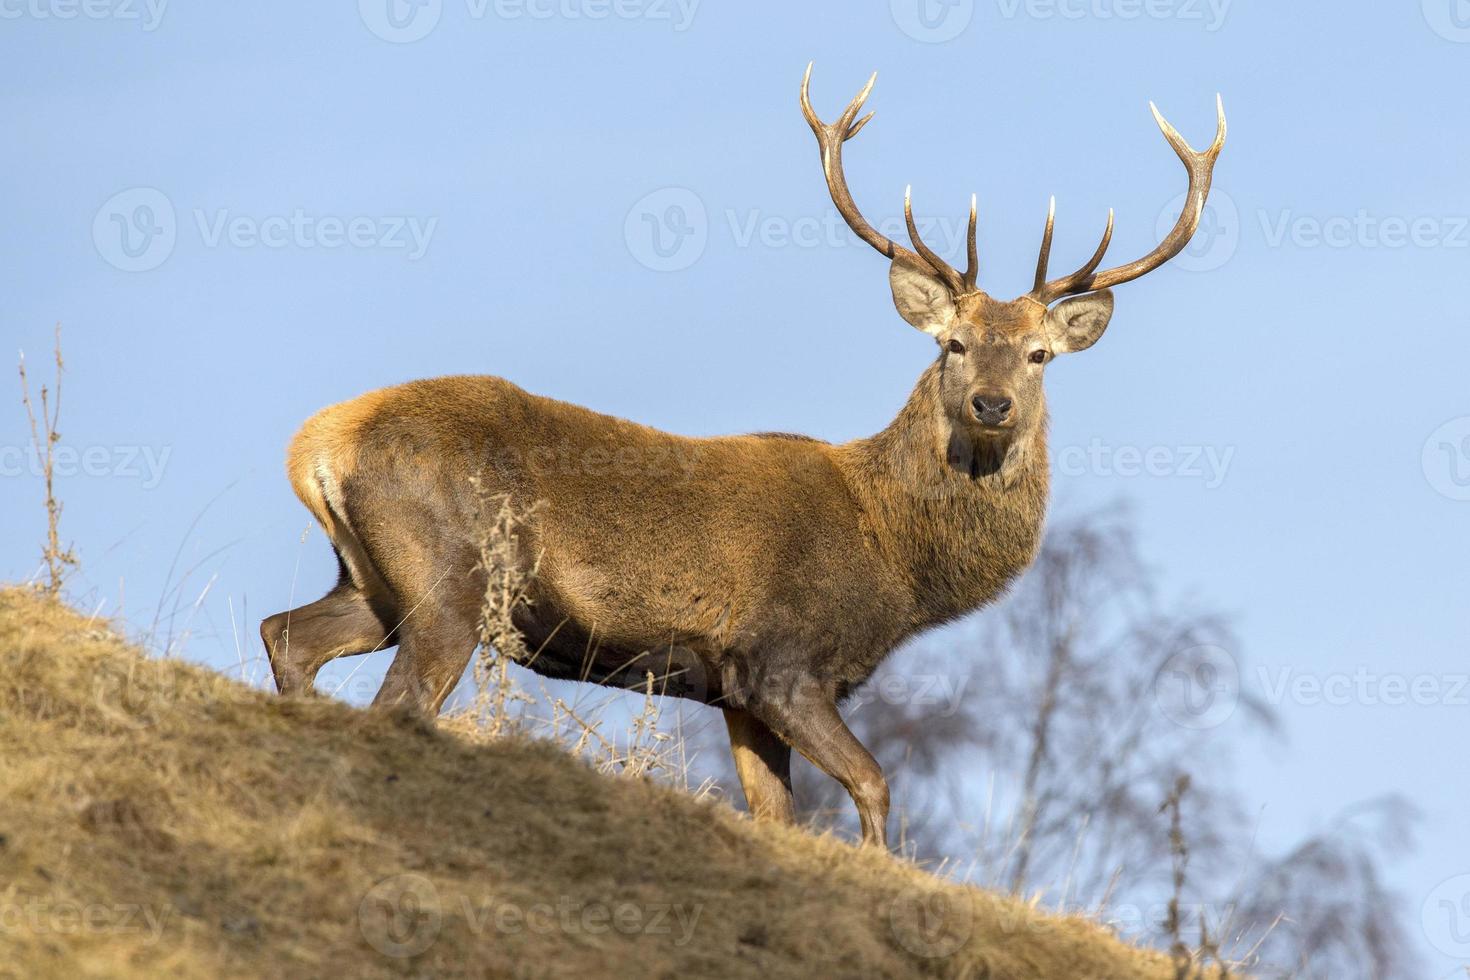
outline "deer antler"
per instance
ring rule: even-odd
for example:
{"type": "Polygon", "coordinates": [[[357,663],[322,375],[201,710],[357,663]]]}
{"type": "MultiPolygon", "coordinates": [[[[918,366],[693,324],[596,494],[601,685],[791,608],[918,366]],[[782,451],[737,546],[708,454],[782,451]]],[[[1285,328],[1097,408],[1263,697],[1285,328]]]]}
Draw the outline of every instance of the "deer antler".
{"type": "Polygon", "coordinates": [[[917,254],[878,232],[861,214],[848,190],[842,167],[841,152],[842,144],[856,135],[873,116],[872,111],[860,119],[856,119],[876,80],[876,72],[833,124],[823,123],[812,108],[809,96],[809,83],[812,67],[810,62],[803,77],[800,95],[801,110],[819,143],[824,173],[831,197],[839,212],[856,235],[889,259],[903,258],[917,265],[931,269],[957,296],[975,289],[978,272],[976,253],[976,208],[972,197],[967,243],[968,267],[963,276],[924,244],[913,221],[909,192],[905,192],[905,221],[917,254]]]}
{"type": "Polygon", "coordinates": [[[1137,261],[1096,273],[1109,245],[1113,229],[1113,211],[1109,212],[1108,224],[1100,244],[1088,262],[1071,275],[1047,282],[1046,277],[1054,227],[1055,199],[1051,201],[1039,257],[1034,287],[1029,296],[1045,306],[1065,296],[1105,289],[1137,278],[1162,265],[1185,248],[1197,230],[1210,189],[1214,165],[1224,145],[1227,129],[1222,99],[1217,95],[1217,133],[1211,146],[1203,152],[1196,152],[1151,102],[1150,108],[1165,137],[1185,166],[1189,176],[1189,185],[1184,206],[1174,227],[1155,249],[1137,261]]]}

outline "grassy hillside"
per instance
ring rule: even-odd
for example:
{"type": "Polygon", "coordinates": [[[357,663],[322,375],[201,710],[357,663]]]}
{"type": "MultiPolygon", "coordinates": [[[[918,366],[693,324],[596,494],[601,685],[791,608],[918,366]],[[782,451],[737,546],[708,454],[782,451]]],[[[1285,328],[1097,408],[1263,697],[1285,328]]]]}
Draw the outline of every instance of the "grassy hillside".
{"type": "Polygon", "coordinates": [[[194,666],[144,657],[108,627],[21,589],[0,591],[0,976],[289,976],[775,977],[1173,978],[1167,957],[1129,947],[1088,921],[1050,916],[1014,900],[940,881],[895,859],[789,829],[754,824],[721,803],[701,802],[649,782],[602,777],[552,745],[508,739],[481,746],[403,715],[364,712],[328,700],[279,700],[194,666]]]}

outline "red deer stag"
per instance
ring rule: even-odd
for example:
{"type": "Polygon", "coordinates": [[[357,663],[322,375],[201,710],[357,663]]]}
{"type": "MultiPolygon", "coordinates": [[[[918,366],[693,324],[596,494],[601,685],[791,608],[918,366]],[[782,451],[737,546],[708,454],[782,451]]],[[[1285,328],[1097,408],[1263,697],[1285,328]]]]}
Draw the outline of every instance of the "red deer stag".
{"type": "Polygon", "coordinates": [[[341,580],[323,599],[266,619],[261,630],[280,692],[307,692],[326,661],[397,643],[398,650],[375,701],[437,712],[474,653],[486,579],[477,550],[485,491],[540,505],[519,534],[518,561],[536,565],[528,603],[514,614],[535,657],[527,666],[545,676],[640,688],[652,670],[662,691],[721,707],[748,807],[756,816],[791,821],[794,813],[789,768],[792,747],[844,786],[857,807],[865,843],[885,844],[889,794],[881,768],[844,723],[837,706],[905,638],[990,603],[1033,560],[1049,494],[1043,371],[1055,356],[1093,346],[1110,320],[1113,287],[1156,269],[1185,248],[1198,226],[1227,129],[1221,105],[1214,144],[1198,153],[1154,110],[1155,119],[1188,172],[1188,196],[1176,225],[1155,249],[1135,262],[1097,272],[1112,235],[1112,215],[1095,254],[1074,274],[1047,279],[1054,215],[1048,214],[1033,289],[1015,301],[997,301],[978,288],[974,202],[968,220],[968,265],[963,275],[922,242],[904,199],[911,250],[883,236],[858,212],[843,175],[841,149],[872,117],[857,118],[873,78],[832,124],[822,123],[809,104],[809,65],[799,103],[816,138],[831,199],[854,233],[889,259],[892,296],[901,317],[936,340],[938,351],[894,421],[879,434],[838,445],[779,433],[688,439],[535,395],[496,377],[446,377],[382,389],[326,409],[308,421],[289,447],[288,472],[295,491],[327,532],[339,557],[341,580]]]}

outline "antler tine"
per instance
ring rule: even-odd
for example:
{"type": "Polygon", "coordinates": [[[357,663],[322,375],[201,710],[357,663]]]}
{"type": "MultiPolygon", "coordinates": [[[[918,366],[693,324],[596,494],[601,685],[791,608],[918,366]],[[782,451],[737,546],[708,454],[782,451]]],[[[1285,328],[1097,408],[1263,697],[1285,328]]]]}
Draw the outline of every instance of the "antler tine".
{"type": "Polygon", "coordinates": [[[1033,289],[1033,294],[1039,294],[1045,285],[1054,231],[1055,207],[1055,197],[1051,196],[1049,203],[1049,208],[1039,255],[1033,289]]]}
{"type": "Polygon", "coordinates": [[[862,216],[847,187],[841,159],[842,144],[856,135],[873,116],[872,111],[860,119],[856,117],[876,81],[876,71],[838,118],[830,125],[822,122],[811,105],[809,94],[809,85],[813,64],[809,62],[801,85],[800,104],[804,116],[817,139],[821,153],[824,175],[834,204],[848,225],[859,238],[890,259],[904,258],[918,265],[928,264],[919,255],[881,234],[862,216]]]}
{"type": "MultiPolygon", "coordinates": [[[[1066,295],[1073,292],[1090,291],[1090,289],[1077,288],[1088,281],[1108,250],[1114,229],[1114,210],[1109,208],[1107,224],[1100,243],[1091,257],[1080,269],[1070,275],[1046,284],[1046,288],[1058,290],[1058,296],[1066,295]]],[[[1049,213],[1047,228],[1044,238],[1042,257],[1039,264],[1037,276],[1038,285],[1045,283],[1046,268],[1045,264],[1048,260],[1054,220],[1054,198],[1051,212],[1049,213]]]]}
{"type": "Polygon", "coordinates": [[[970,290],[976,290],[979,268],[978,262],[976,233],[977,229],[977,200],[976,195],[972,193],[967,236],[967,267],[964,277],[964,284],[970,290]]]}
{"type": "Polygon", "coordinates": [[[876,72],[872,73],[866,84],[844,110],[836,122],[829,127],[821,122],[811,105],[809,94],[809,82],[814,63],[810,61],[804,73],[800,97],[803,113],[809,124],[815,129],[829,130],[841,133],[843,141],[852,138],[875,113],[871,112],[854,125],[853,120],[870,93],[876,81],[876,72]]]}
{"type": "Polygon", "coordinates": [[[958,272],[924,243],[917,228],[912,214],[911,199],[911,187],[905,187],[904,214],[909,237],[924,260],[946,283],[954,294],[959,295],[965,292],[966,279],[962,278],[958,272]]]}
{"type": "Polygon", "coordinates": [[[969,236],[970,268],[964,277],[923,243],[912,218],[909,192],[905,192],[905,219],[916,252],[896,243],[874,229],[860,213],[847,187],[841,160],[842,144],[857,135],[873,116],[871,112],[859,119],[857,115],[876,82],[876,71],[838,118],[830,125],[822,122],[811,105],[809,93],[810,77],[813,65],[809,63],[803,78],[800,95],[802,112],[817,139],[821,150],[824,172],[833,202],[851,229],[863,240],[887,257],[894,260],[901,258],[920,266],[927,266],[958,295],[972,288],[978,271],[975,256],[975,209],[972,201],[969,236]]]}
{"type": "Polygon", "coordinates": [[[1188,174],[1188,188],[1184,206],[1175,225],[1156,248],[1139,260],[1097,273],[1093,271],[1100,262],[1110,241],[1113,227],[1112,211],[1102,242],[1090,261],[1079,271],[1061,279],[1046,281],[1045,276],[1052,235],[1052,219],[1050,215],[1043,243],[1036,284],[1030,296],[1046,305],[1064,296],[1105,289],[1137,278],[1161,266],[1185,248],[1197,230],[1211,186],[1214,165],[1225,143],[1227,127],[1222,98],[1217,94],[1217,130],[1213,143],[1203,153],[1193,150],[1185,139],[1163,116],[1151,101],[1150,108],[1163,134],[1184,165],[1188,174]]]}

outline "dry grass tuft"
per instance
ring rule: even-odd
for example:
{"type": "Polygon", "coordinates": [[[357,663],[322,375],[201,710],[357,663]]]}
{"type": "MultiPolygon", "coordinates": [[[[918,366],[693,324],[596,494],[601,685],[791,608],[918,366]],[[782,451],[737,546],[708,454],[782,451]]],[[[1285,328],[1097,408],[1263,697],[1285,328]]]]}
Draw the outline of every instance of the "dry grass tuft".
{"type": "Polygon", "coordinates": [[[1165,927],[1171,939],[1169,953],[1174,965],[1175,980],[1200,980],[1207,976],[1229,977],[1230,964],[1223,959],[1217,940],[1212,939],[1204,911],[1200,910],[1198,924],[1200,936],[1198,949],[1192,949],[1183,936],[1184,918],[1182,911],[1182,899],[1186,890],[1189,850],[1183,827],[1183,802],[1190,789],[1192,779],[1186,774],[1179,774],[1158,812],[1169,814],[1169,842],[1172,866],[1172,893],[1168,903],[1165,927]],[[1206,973],[1206,966],[1212,959],[1217,965],[1215,973],[1206,973]]]}
{"type": "Polygon", "coordinates": [[[103,625],[24,588],[0,593],[0,976],[348,976],[693,977],[923,976],[1021,978],[1173,977],[1168,955],[1130,948],[1090,921],[1048,915],[1018,900],[944,882],[893,858],[794,830],[752,823],[721,804],[697,801],[648,779],[607,779],[556,745],[515,735],[474,742],[405,714],[361,711],[327,699],[278,699],[177,660],[150,660],[103,625]]]}
{"type": "Polygon", "coordinates": [[[474,666],[477,693],[470,727],[492,738],[508,734],[516,723],[510,711],[514,702],[533,703],[533,699],[517,690],[510,672],[511,663],[525,663],[533,656],[512,617],[518,608],[528,603],[527,589],[534,578],[539,560],[525,567],[519,562],[520,530],[540,508],[540,503],[518,510],[509,494],[486,494],[478,477],[471,479],[481,507],[479,550],[479,569],[486,573],[486,587],[481,609],[480,644],[474,666]]]}
{"type": "Polygon", "coordinates": [[[22,402],[27,416],[33,448],[40,465],[43,479],[47,517],[47,540],[43,550],[43,559],[49,576],[44,590],[53,598],[59,595],[68,571],[76,566],[77,559],[71,547],[62,545],[59,532],[59,523],[62,505],[55,493],[54,478],[55,449],[61,438],[58,428],[59,423],[64,365],[61,348],[61,326],[58,322],[55,328],[54,343],[54,391],[43,384],[39,390],[39,413],[31,394],[24,353],[19,357],[19,375],[22,393],[22,402]]]}
{"type": "Polygon", "coordinates": [[[620,732],[610,718],[616,695],[609,695],[591,706],[573,706],[541,689],[540,697],[517,686],[510,664],[528,665],[541,651],[530,649],[513,619],[516,610],[531,603],[527,592],[539,570],[539,556],[522,555],[522,531],[545,504],[541,501],[519,507],[509,494],[486,492],[478,476],[471,479],[479,504],[478,570],[485,572],[486,586],[482,600],[478,650],[474,664],[475,697],[468,707],[448,711],[439,724],[471,741],[480,742],[512,735],[554,741],[604,774],[637,778],[653,776],[703,799],[712,789],[713,779],[692,788],[689,781],[690,763],[682,733],[662,729],[662,692],[653,673],[645,671],[641,709],[620,732]]]}

